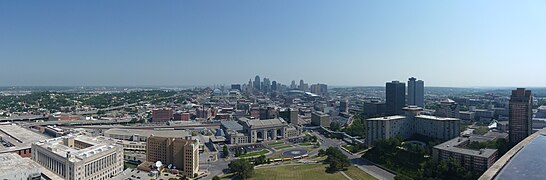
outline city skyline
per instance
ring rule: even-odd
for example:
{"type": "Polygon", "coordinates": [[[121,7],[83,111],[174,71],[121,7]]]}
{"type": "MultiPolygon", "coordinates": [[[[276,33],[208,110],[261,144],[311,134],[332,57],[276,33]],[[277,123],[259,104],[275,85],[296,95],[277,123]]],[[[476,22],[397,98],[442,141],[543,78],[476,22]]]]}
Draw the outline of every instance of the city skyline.
{"type": "Polygon", "coordinates": [[[541,49],[546,46],[546,19],[545,2],[471,1],[444,2],[402,1],[396,3],[355,1],[344,3],[321,1],[263,2],[246,1],[242,3],[220,2],[173,2],[161,4],[137,1],[126,2],[122,1],[105,4],[97,2],[27,2],[13,1],[0,3],[0,22],[4,25],[0,30],[0,86],[158,86],[205,85],[242,83],[257,74],[266,77],[271,77],[284,84],[300,79],[328,84],[332,86],[381,86],[388,81],[405,79],[413,76],[427,81],[427,86],[458,87],[546,87],[543,78],[546,74],[542,68],[546,66],[546,52],[541,49]]]}

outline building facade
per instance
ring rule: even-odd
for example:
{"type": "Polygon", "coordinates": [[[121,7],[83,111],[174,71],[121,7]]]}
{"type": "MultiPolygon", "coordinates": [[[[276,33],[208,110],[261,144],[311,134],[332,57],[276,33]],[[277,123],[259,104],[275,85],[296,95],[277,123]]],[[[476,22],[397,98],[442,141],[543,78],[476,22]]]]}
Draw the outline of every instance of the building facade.
{"type": "Polygon", "coordinates": [[[480,173],[486,171],[490,167],[497,161],[498,157],[498,150],[494,149],[480,149],[478,150],[465,148],[471,142],[470,138],[461,137],[457,137],[436,146],[434,146],[432,154],[433,159],[437,164],[439,161],[446,160],[452,158],[459,162],[466,169],[472,171],[480,173]]]}
{"type": "Polygon", "coordinates": [[[363,114],[367,117],[372,117],[370,118],[384,116],[386,112],[386,106],[385,102],[381,102],[376,100],[374,101],[370,101],[364,102],[363,107],[363,114]]]}
{"type": "Polygon", "coordinates": [[[190,177],[194,177],[194,174],[198,173],[199,169],[199,141],[186,138],[162,137],[152,136],[147,139],[146,156],[148,162],[154,162],[161,161],[164,165],[172,164],[176,169],[180,170],[183,175],[190,177]]]}
{"type": "Polygon", "coordinates": [[[408,81],[408,86],[407,103],[408,105],[412,105],[420,107],[424,107],[424,81],[420,80],[415,79],[417,78],[411,77],[408,81]]]}
{"type": "Polygon", "coordinates": [[[331,123],[329,115],[328,115],[324,113],[319,111],[316,111],[311,114],[311,123],[312,125],[326,127],[330,127],[330,123],[331,123]]]}
{"type": "Polygon", "coordinates": [[[349,109],[349,104],[348,100],[344,99],[346,100],[340,100],[340,104],[339,109],[340,112],[348,113],[349,109]]]}
{"type": "Polygon", "coordinates": [[[299,121],[298,110],[294,108],[287,108],[285,109],[281,109],[279,113],[279,116],[285,120],[289,123],[294,125],[298,125],[299,123],[299,121]]]}
{"type": "Polygon", "coordinates": [[[513,144],[515,144],[526,138],[528,136],[532,134],[532,98],[531,91],[523,88],[519,88],[512,91],[512,95],[510,96],[509,107],[509,141],[513,144]]]}
{"type": "Polygon", "coordinates": [[[173,119],[173,115],[174,113],[172,109],[168,108],[163,108],[161,109],[154,109],[152,112],[152,122],[165,122],[169,121],[173,119]]]}
{"type": "Polygon", "coordinates": [[[447,99],[440,101],[440,104],[436,110],[434,114],[436,116],[441,117],[456,118],[460,118],[460,111],[458,103],[450,99],[447,99]]]}
{"type": "Polygon", "coordinates": [[[386,85],[386,114],[389,115],[402,115],[404,114],[403,109],[406,104],[406,90],[405,83],[404,83],[397,81],[393,81],[391,82],[387,82],[386,85]]]}
{"type": "Polygon", "coordinates": [[[67,180],[104,180],[112,178],[123,171],[123,149],[122,147],[104,139],[82,135],[69,135],[66,136],[45,140],[32,144],[32,160],[61,177],[67,180]]]}
{"type": "Polygon", "coordinates": [[[460,119],[454,118],[444,118],[425,115],[421,115],[422,108],[414,107],[407,107],[403,109],[406,111],[405,116],[399,115],[366,119],[367,134],[366,139],[368,146],[372,146],[375,141],[382,140],[399,136],[404,139],[410,138],[412,135],[417,134],[437,139],[447,140],[459,136],[460,119]]]}

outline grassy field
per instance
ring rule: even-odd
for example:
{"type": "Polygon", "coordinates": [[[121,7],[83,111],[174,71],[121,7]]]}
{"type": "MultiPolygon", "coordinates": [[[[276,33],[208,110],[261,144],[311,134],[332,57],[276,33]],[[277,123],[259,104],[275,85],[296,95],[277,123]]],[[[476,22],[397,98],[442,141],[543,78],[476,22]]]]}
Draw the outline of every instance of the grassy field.
{"type": "Polygon", "coordinates": [[[360,169],[354,166],[350,166],[346,171],[344,171],[346,174],[354,180],[370,180],[377,179],[372,176],[368,174],[360,169]]]}
{"type": "MultiPolygon", "coordinates": [[[[258,180],[282,180],[287,179],[310,180],[324,180],[337,179],[339,180],[348,179],[338,172],[330,174],[325,172],[327,165],[323,164],[312,164],[308,165],[304,165],[286,166],[271,168],[255,169],[255,176],[251,179],[258,180]]],[[[345,173],[352,178],[356,180],[374,180],[374,178],[363,171],[355,167],[351,166],[345,173]]]]}
{"type": "Polygon", "coordinates": [[[130,163],[129,163],[125,162],[124,165],[124,169],[130,168],[134,168],[132,169],[137,168],[137,167],[138,166],[130,163]]]}
{"type": "Polygon", "coordinates": [[[240,158],[244,158],[257,156],[264,155],[270,152],[269,151],[269,150],[264,149],[260,151],[257,151],[249,152],[243,155],[239,156],[240,158]]]}
{"type": "Polygon", "coordinates": [[[278,150],[285,149],[286,148],[290,148],[293,146],[289,145],[284,145],[286,146],[281,146],[273,148],[273,149],[278,150]]]}
{"type": "Polygon", "coordinates": [[[286,143],[281,141],[279,142],[275,142],[267,144],[267,145],[272,146],[283,144],[286,143]]]}
{"type": "Polygon", "coordinates": [[[364,148],[357,149],[355,146],[351,145],[343,145],[343,147],[353,153],[357,153],[364,150],[366,149],[364,148]]]}
{"type": "Polygon", "coordinates": [[[304,146],[312,146],[316,144],[311,142],[307,142],[305,143],[301,143],[297,145],[304,146]]]}

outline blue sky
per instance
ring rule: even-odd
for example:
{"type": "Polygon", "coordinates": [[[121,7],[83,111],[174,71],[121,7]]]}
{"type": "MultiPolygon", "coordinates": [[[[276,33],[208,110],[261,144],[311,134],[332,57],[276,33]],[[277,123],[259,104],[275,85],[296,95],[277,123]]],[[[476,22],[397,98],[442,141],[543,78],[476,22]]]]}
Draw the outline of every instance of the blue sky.
{"type": "Polygon", "coordinates": [[[292,80],[302,79],[312,83],[320,82],[329,84],[362,86],[381,85],[390,80],[407,80],[411,75],[424,80],[428,86],[546,86],[546,1],[437,1],[330,1],[317,0],[299,1],[289,0],[267,1],[248,0],[244,1],[103,1],[0,1],[0,86],[38,85],[201,85],[243,83],[257,74],[287,84],[292,80]]]}

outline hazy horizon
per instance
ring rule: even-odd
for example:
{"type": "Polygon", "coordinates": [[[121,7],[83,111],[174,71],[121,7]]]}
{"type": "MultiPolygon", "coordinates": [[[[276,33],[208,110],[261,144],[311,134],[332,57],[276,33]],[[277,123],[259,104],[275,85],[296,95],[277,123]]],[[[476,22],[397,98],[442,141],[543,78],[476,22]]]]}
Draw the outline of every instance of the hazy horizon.
{"type": "Polygon", "coordinates": [[[307,83],[324,83],[330,86],[384,86],[385,82],[395,80],[406,82],[412,76],[425,81],[425,86],[434,87],[546,87],[546,1],[400,1],[392,2],[342,1],[251,1],[236,1],[172,1],[164,2],[128,1],[1,1],[0,7],[0,86],[209,86],[217,84],[246,83],[257,75],[285,84],[302,79],[307,83]]]}

